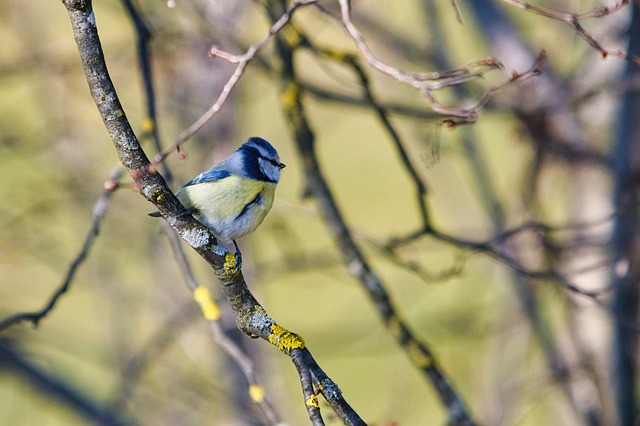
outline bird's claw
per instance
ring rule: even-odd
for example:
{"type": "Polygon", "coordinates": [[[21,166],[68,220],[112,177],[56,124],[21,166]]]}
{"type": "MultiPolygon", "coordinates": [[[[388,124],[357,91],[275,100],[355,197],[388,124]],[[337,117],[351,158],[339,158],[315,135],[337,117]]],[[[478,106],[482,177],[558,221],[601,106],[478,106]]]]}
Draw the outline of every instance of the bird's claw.
{"type": "Polygon", "coordinates": [[[235,256],[235,267],[237,271],[240,271],[242,266],[242,255],[238,246],[235,240],[233,240],[233,242],[235,249],[234,258],[235,256]]]}

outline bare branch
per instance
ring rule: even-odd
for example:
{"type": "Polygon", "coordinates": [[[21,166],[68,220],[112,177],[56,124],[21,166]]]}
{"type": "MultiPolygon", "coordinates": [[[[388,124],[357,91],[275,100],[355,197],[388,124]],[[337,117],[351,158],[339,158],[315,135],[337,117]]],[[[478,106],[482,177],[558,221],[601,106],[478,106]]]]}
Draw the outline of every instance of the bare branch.
{"type": "Polygon", "coordinates": [[[59,287],[49,299],[46,305],[39,311],[21,313],[10,316],[0,321],[0,332],[13,325],[27,320],[37,326],[41,320],[52,312],[60,299],[69,289],[79,268],[86,259],[92,247],[95,240],[99,234],[99,229],[102,221],[105,215],[112,195],[119,187],[119,180],[122,175],[122,169],[115,169],[105,183],[104,187],[104,191],[94,204],[92,212],[92,221],[84,241],[78,254],[71,263],[64,279],[59,287]]]}
{"type": "Polygon", "coordinates": [[[628,55],[620,50],[613,50],[607,49],[599,42],[581,25],[580,21],[587,19],[604,17],[630,5],[630,0],[622,0],[610,7],[606,6],[600,6],[584,12],[564,12],[542,7],[532,5],[526,2],[519,0],[501,0],[504,2],[511,5],[545,17],[563,22],[568,25],[593,48],[599,51],[603,58],[605,58],[610,55],[622,59],[629,60],[640,66],[640,57],[633,55],[628,55]]]}
{"type": "Polygon", "coordinates": [[[179,150],[180,146],[190,138],[218,113],[227,99],[233,89],[240,80],[244,73],[247,66],[265,46],[284,26],[290,22],[295,11],[302,7],[315,3],[318,0],[298,0],[273,24],[268,32],[261,40],[254,44],[242,55],[236,55],[226,52],[215,46],[211,48],[209,55],[213,58],[219,57],[237,65],[233,73],[224,86],[218,97],[212,106],[197,120],[187,129],[180,134],[174,144],[156,155],[153,160],[154,165],[161,161],[174,151],[179,150]]]}
{"type": "Polygon", "coordinates": [[[100,406],[88,396],[85,389],[76,389],[72,383],[65,382],[43,370],[20,354],[5,340],[0,340],[0,370],[5,374],[10,373],[19,376],[22,382],[32,386],[48,398],[61,402],[90,423],[95,424],[118,426],[132,426],[136,424],[132,421],[121,417],[115,413],[100,406]]]}
{"type": "Polygon", "coordinates": [[[193,273],[183,249],[178,236],[166,222],[164,226],[165,233],[169,240],[172,251],[184,279],[195,300],[200,306],[203,316],[209,322],[214,340],[237,365],[247,381],[248,385],[247,392],[260,409],[270,424],[279,424],[281,420],[269,400],[265,395],[264,387],[259,382],[256,369],[252,359],[248,356],[238,344],[228,337],[220,323],[220,311],[216,304],[211,297],[209,290],[198,283],[193,273]]]}
{"type": "Polygon", "coordinates": [[[438,102],[433,92],[440,89],[459,85],[484,76],[483,74],[474,70],[480,67],[497,68],[502,68],[502,63],[494,58],[487,58],[475,61],[468,65],[448,71],[428,73],[411,73],[385,63],[381,61],[372,53],[363,37],[353,22],[351,14],[351,0],[340,0],[342,22],[348,33],[355,43],[363,57],[370,66],[382,73],[398,81],[409,85],[420,91],[428,99],[433,110],[441,114],[453,117],[444,121],[448,124],[452,125],[475,122],[479,111],[495,94],[503,90],[508,85],[518,80],[537,75],[541,64],[546,58],[545,53],[540,53],[536,61],[529,70],[522,73],[512,72],[511,77],[508,81],[497,87],[488,90],[472,108],[464,108],[457,106],[447,106],[438,102]]]}
{"type": "MultiPolygon", "coordinates": [[[[215,235],[186,212],[159,174],[150,172],[154,168],[142,149],[124,113],[107,69],[96,25],[96,21],[90,0],[63,0],[71,21],[71,25],[90,91],[122,163],[132,176],[142,195],[154,204],[167,221],[192,248],[209,263],[220,283],[222,291],[231,307],[239,329],[249,336],[262,338],[291,358],[299,373],[305,399],[305,405],[311,421],[317,425],[322,424],[318,406],[310,397],[315,394],[307,373],[314,365],[301,366],[299,360],[312,360],[302,337],[284,328],[269,316],[250,291],[241,270],[235,268],[236,258],[224,247],[218,245],[215,235]]],[[[340,392],[323,392],[323,396],[347,425],[364,425],[363,421],[344,399],[340,392]]],[[[215,309],[211,307],[211,299],[198,298],[205,315],[213,317],[215,309]]],[[[338,389],[337,385],[326,378],[327,389],[338,389]]]]}
{"type": "Polygon", "coordinates": [[[450,424],[463,425],[471,425],[475,424],[462,399],[441,368],[436,357],[428,345],[418,339],[399,313],[384,284],[354,240],[321,170],[319,162],[314,150],[315,136],[307,118],[301,90],[294,64],[294,54],[297,46],[291,45],[285,38],[277,37],[278,54],[281,64],[280,75],[282,108],[290,124],[295,142],[305,168],[306,186],[306,193],[315,197],[318,202],[346,265],[352,275],[360,281],[390,333],[407,354],[417,369],[430,381],[447,412],[450,424]]]}

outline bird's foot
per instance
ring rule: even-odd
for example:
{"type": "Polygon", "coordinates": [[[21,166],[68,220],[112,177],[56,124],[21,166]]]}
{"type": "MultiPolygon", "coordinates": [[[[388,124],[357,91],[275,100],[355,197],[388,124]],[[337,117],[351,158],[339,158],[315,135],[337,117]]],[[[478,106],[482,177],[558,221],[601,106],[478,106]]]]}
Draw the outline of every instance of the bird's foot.
{"type": "Polygon", "coordinates": [[[241,270],[242,264],[242,255],[238,246],[235,240],[233,240],[233,242],[235,249],[235,254],[234,252],[235,260],[235,266],[237,271],[241,270]]]}
{"type": "Polygon", "coordinates": [[[233,241],[235,248],[235,253],[232,253],[226,250],[224,268],[227,273],[231,275],[236,275],[241,271],[242,263],[242,256],[237,243],[233,241]]]}

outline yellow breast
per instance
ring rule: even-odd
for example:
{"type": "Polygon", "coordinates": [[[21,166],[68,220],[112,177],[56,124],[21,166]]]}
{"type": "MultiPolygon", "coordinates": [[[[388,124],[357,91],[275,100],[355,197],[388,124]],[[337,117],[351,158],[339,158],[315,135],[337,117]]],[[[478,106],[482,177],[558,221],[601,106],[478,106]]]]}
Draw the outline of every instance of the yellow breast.
{"type": "Polygon", "coordinates": [[[227,241],[235,240],[255,230],[262,222],[271,208],[274,200],[276,183],[265,182],[232,175],[220,180],[192,185],[185,187],[178,193],[178,197],[185,207],[196,209],[194,215],[202,223],[209,228],[219,237],[227,241]]]}

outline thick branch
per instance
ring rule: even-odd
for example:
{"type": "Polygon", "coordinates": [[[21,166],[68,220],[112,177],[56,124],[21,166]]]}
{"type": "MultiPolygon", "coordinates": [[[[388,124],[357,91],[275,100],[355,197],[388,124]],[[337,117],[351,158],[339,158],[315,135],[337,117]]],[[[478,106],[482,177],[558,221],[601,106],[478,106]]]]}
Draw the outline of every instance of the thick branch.
{"type": "MultiPolygon", "coordinates": [[[[640,151],[638,147],[638,141],[640,137],[640,124],[637,118],[640,113],[640,95],[636,92],[627,92],[621,97],[613,149],[615,172],[615,189],[613,202],[618,214],[614,222],[612,233],[612,248],[614,260],[611,270],[611,286],[614,290],[612,300],[612,308],[615,314],[626,321],[614,324],[613,355],[613,368],[612,377],[619,424],[638,424],[637,399],[637,373],[638,333],[633,327],[629,327],[626,322],[637,323],[640,300],[640,291],[638,281],[640,274],[640,266],[638,259],[640,244],[637,234],[638,225],[640,221],[640,200],[638,196],[638,171],[640,167],[640,151]]],[[[628,55],[640,55],[640,5],[634,1],[628,51],[628,55]]],[[[624,79],[629,79],[640,74],[640,67],[628,62],[624,74],[624,79]]]]}
{"type": "MultiPolygon", "coordinates": [[[[323,424],[318,405],[314,401],[315,392],[309,377],[311,366],[301,364],[300,360],[307,360],[305,344],[301,337],[281,327],[268,315],[249,290],[241,271],[235,269],[235,257],[224,247],[218,246],[215,236],[188,213],[167,186],[163,178],[155,171],[141,147],[126,117],[108,73],[96,27],[96,21],[90,0],[62,0],[70,16],[74,36],[91,93],[122,163],[127,169],[143,196],[156,205],[161,214],[186,242],[191,246],[210,264],[222,286],[222,290],[233,310],[237,325],[247,335],[264,339],[292,358],[300,376],[307,410],[312,423],[316,425],[323,424]]],[[[334,410],[348,426],[365,424],[341,396],[339,392],[325,396],[331,406],[338,405],[339,409],[334,410]]],[[[338,386],[331,382],[326,386],[336,390],[338,386]]]]}

